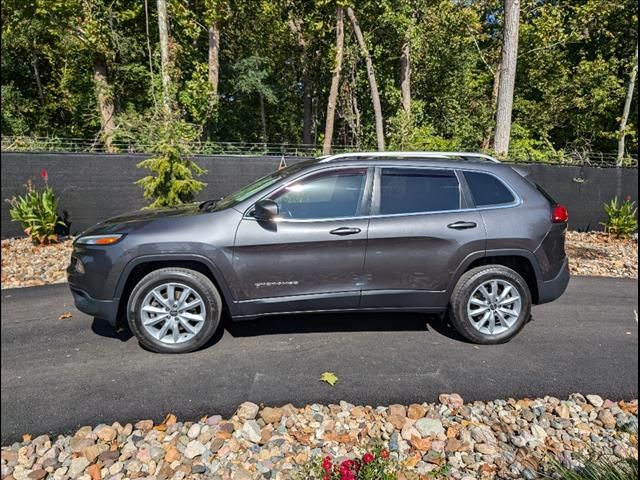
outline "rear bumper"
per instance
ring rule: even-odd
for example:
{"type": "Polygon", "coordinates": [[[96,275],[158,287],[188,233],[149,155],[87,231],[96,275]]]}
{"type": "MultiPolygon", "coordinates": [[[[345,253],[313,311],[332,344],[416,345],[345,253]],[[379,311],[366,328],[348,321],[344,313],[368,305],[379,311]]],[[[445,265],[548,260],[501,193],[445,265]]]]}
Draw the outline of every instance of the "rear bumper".
{"type": "Polygon", "coordinates": [[[117,322],[117,316],[119,301],[119,299],[103,300],[99,300],[92,297],[89,294],[82,290],[74,287],[69,287],[73,296],[76,308],[82,312],[91,316],[103,319],[113,326],[115,326],[117,322]]]}
{"type": "Polygon", "coordinates": [[[565,258],[562,267],[556,277],[550,280],[541,282],[539,285],[539,295],[538,304],[542,304],[550,302],[560,297],[565,291],[568,285],[570,278],[569,264],[568,258],[565,258]]]}

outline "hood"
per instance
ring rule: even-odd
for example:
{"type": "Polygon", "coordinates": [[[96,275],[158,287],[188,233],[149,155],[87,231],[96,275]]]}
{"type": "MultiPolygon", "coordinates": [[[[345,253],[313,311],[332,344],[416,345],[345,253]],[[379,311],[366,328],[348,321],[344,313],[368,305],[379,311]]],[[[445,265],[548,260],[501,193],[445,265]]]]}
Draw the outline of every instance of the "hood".
{"type": "Polygon", "coordinates": [[[79,234],[79,236],[93,234],[126,233],[129,231],[135,230],[153,221],[160,220],[172,217],[182,217],[196,215],[207,212],[206,210],[200,211],[198,203],[194,203],[177,207],[140,210],[128,212],[108,219],[100,222],[79,234]]]}

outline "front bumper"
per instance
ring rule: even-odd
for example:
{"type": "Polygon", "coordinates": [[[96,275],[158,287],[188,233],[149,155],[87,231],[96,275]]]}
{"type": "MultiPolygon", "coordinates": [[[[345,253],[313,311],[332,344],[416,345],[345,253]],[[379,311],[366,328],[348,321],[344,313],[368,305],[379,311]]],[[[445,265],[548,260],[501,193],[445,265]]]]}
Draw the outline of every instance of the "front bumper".
{"type": "Polygon", "coordinates": [[[70,289],[73,296],[76,308],[82,312],[91,316],[106,320],[109,324],[115,327],[117,322],[117,318],[119,302],[119,298],[115,298],[110,300],[99,300],[92,297],[84,291],[75,287],[71,286],[70,289]]]}
{"type": "Polygon", "coordinates": [[[539,298],[537,303],[540,304],[547,303],[557,299],[564,293],[568,285],[570,278],[569,262],[568,258],[565,258],[562,267],[556,277],[550,280],[539,283],[539,298]]]}

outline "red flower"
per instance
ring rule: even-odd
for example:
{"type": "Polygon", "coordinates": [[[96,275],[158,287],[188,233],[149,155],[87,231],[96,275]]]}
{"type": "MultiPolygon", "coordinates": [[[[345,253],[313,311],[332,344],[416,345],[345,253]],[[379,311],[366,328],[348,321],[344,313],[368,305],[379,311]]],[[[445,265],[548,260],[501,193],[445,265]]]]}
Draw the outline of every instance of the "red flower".
{"type": "Polygon", "coordinates": [[[372,462],[374,460],[374,456],[370,453],[365,453],[363,457],[362,458],[363,463],[367,464],[372,462]]]}
{"type": "Polygon", "coordinates": [[[327,456],[323,459],[322,463],[322,467],[327,473],[332,467],[332,461],[330,456],[327,456]]]}
{"type": "Polygon", "coordinates": [[[43,168],[40,173],[41,177],[45,182],[45,183],[48,182],[48,174],[46,170],[46,169],[43,168]]]}
{"type": "Polygon", "coordinates": [[[625,202],[626,201],[630,202],[632,199],[631,195],[627,195],[625,198],[625,202]]]}
{"type": "Polygon", "coordinates": [[[389,452],[387,450],[383,449],[382,451],[381,449],[380,456],[384,459],[390,458],[389,457],[389,452]]]}

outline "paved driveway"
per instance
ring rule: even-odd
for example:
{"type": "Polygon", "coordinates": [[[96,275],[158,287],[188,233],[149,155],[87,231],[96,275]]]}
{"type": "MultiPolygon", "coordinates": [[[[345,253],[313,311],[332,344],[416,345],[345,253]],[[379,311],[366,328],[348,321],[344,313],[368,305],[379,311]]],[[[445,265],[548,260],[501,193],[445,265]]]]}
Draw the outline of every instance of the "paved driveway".
{"type": "Polygon", "coordinates": [[[149,418],[160,419],[169,411],[186,420],[213,413],[231,414],[244,399],[271,404],[348,401],[366,405],[434,401],[441,392],[460,392],[466,400],[549,395],[564,397],[576,391],[623,399],[638,398],[638,327],[634,314],[638,301],[637,281],[576,277],[563,297],[555,303],[534,308],[534,320],[508,345],[479,347],[465,342],[436,318],[413,314],[363,314],[279,317],[232,324],[227,321],[211,347],[188,355],[160,355],[143,350],[129,334],[115,336],[106,324],[75,311],[66,285],[59,285],[2,291],[1,352],[1,432],[3,445],[25,433],[68,432],[81,425],[149,418]],[[334,388],[317,381],[322,371],[334,371],[341,379],[334,388]],[[71,311],[74,317],[59,321],[60,313],[71,311]]]}

